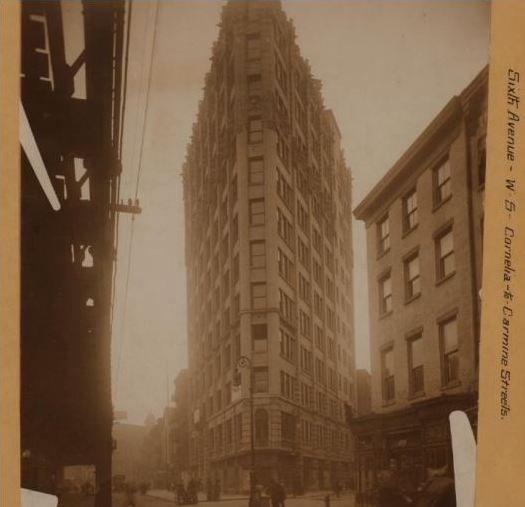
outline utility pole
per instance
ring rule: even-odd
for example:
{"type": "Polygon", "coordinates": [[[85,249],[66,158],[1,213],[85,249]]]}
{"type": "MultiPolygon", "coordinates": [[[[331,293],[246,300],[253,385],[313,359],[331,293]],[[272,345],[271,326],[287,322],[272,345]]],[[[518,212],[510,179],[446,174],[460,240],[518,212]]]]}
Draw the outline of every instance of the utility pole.
{"type": "Polygon", "coordinates": [[[250,492],[249,505],[250,507],[255,506],[256,496],[256,490],[255,492],[256,484],[255,459],[255,444],[254,411],[254,374],[252,362],[250,358],[246,356],[242,356],[238,359],[237,366],[239,368],[249,368],[250,384],[249,388],[250,410],[250,492]]]}

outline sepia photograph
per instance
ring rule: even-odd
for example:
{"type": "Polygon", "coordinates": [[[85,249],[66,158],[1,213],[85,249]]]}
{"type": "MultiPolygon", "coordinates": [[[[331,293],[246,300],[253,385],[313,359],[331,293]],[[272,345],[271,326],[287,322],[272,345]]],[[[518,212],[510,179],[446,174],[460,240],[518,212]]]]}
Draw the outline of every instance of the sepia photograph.
{"type": "Polygon", "coordinates": [[[21,487],[58,496],[58,507],[154,507],[203,504],[210,507],[453,507],[457,505],[449,415],[459,409],[477,430],[487,121],[490,7],[489,0],[25,0],[21,2],[20,135],[21,152],[20,333],[21,377],[21,487]]]}

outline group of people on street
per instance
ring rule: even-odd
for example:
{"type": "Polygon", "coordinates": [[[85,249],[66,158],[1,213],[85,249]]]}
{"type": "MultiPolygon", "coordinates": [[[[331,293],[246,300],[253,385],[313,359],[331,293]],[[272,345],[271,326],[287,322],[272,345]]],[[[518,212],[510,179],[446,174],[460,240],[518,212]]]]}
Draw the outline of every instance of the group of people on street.
{"type": "Polygon", "coordinates": [[[186,488],[182,482],[177,484],[175,488],[176,496],[176,500],[178,505],[190,505],[198,503],[198,497],[199,483],[197,480],[191,479],[188,483],[186,488]]]}
{"type": "MultiPolygon", "coordinates": [[[[198,503],[198,493],[201,489],[201,480],[192,478],[189,481],[186,488],[182,482],[175,485],[176,500],[178,505],[192,505],[198,503]]],[[[210,476],[206,483],[206,495],[207,501],[216,501],[220,500],[221,486],[220,482],[217,477],[214,481],[210,476]]]]}

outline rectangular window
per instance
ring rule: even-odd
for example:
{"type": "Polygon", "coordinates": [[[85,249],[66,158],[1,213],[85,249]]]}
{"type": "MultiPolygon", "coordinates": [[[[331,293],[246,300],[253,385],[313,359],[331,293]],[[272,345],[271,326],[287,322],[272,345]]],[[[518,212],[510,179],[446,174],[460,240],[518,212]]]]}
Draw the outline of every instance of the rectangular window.
{"type": "Polygon", "coordinates": [[[405,281],[406,301],[410,300],[419,295],[421,291],[420,284],[420,270],[419,255],[416,254],[411,257],[405,261],[405,281]]]}
{"type": "Polygon", "coordinates": [[[280,374],[281,394],[283,396],[290,399],[295,399],[295,395],[297,388],[297,380],[296,378],[281,370],[280,374]]]}
{"type": "Polygon", "coordinates": [[[418,223],[418,214],[417,193],[414,188],[409,194],[407,194],[403,200],[403,207],[404,227],[405,233],[415,228],[418,223]]]}
{"type": "Polygon", "coordinates": [[[301,240],[303,239],[298,238],[297,242],[298,246],[298,254],[299,260],[303,265],[303,266],[309,270],[310,270],[310,251],[307,245],[301,240]]]}
{"type": "Polygon", "coordinates": [[[281,249],[278,249],[278,270],[281,277],[289,283],[293,285],[294,267],[293,262],[285,255],[281,249]]]}
{"type": "Polygon", "coordinates": [[[238,254],[233,258],[232,263],[232,281],[234,285],[239,279],[239,272],[240,274],[239,267],[239,254],[238,254]]]}
{"type": "Polygon", "coordinates": [[[280,312],[283,317],[293,322],[295,321],[294,314],[294,304],[292,300],[283,290],[279,290],[279,300],[280,312]]]}
{"type": "Polygon", "coordinates": [[[312,241],[314,249],[320,254],[322,254],[322,240],[320,232],[314,227],[312,229],[312,241]]]}
{"type": "Polygon", "coordinates": [[[311,335],[311,321],[310,316],[306,314],[303,310],[299,310],[299,330],[302,335],[307,338],[310,339],[311,335]]]}
{"type": "Polygon", "coordinates": [[[446,159],[438,168],[434,170],[435,199],[435,205],[439,205],[445,201],[450,197],[452,192],[451,183],[451,173],[449,159],[446,159]]]}
{"type": "Polygon", "coordinates": [[[312,373],[312,352],[304,347],[302,345],[301,347],[301,359],[300,357],[301,366],[302,370],[310,374],[312,373]]]}
{"type": "Polygon", "coordinates": [[[288,208],[292,209],[293,199],[293,192],[292,188],[286,179],[278,168],[276,169],[277,185],[277,193],[281,198],[288,208]]]}
{"type": "Polygon", "coordinates": [[[391,278],[390,273],[379,280],[379,310],[381,315],[387,314],[392,311],[392,289],[391,278]]]}
{"type": "Polygon", "coordinates": [[[459,359],[457,325],[457,321],[456,316],[439,324],[439,330],[442,352],[443,374],[443,383],[446,385],[453,383],[459,380],[459,359]]]}
{"type": "Polygon", "coordinates": [[[485,185],[486,175],[486,141],[485,136],[478,141],[478,148],[477,152],[478,158],[478,183],[481,188],[485,185]]]}
{"type": "Polygon", "coordinates": [[[388,402],[394,400],[395,396],[395,387],[394,366],[394,362],[393,349],[391,348],[386,350],[382,351],[381,364],[382,370],[383,392],[383,401],[388,402]]]}
{"type": "Polygon", "coordinates": [[[437,277],[438,281],[454,273],[455,269],[455,262],[453,238],[453,232],[451,227],[449,227],[435,239],[437,264],[437,277]]]}
{"type": "Polygon", "coordinates": [[[238,293],[234,295],[233,302],[233,306],[232,310],[234,321],[237,322],[240,317],[240,296],[238,293]]]}
{"type": "Polygon", "coordinates": [[[281,209],[277,208],[277,219],[278,233],[281,238],[293,249],[294,236],[294,232],[292,224],[281,210],[281,209]]]}
{"type": "Polygon", "coordinates": [[[422,394],[424,391],[424,346],[422,333],[410,338],[408,342],[409,350],[409,373],[410,391],[412,396],[416,396],[422,394]]]}
{"type": "Polygon", "coordinates": [[[232,234],[231,232],[232,238],[232,246],[234,246],[237,242],[239,238],[239,230],[238,219],[238,215],[235,215],[232,221],[232,234]]]}
{"type": "Polygon", "coordinates": [[[258,94],[261,90],[262,82],[262,78],[261,74],[256,73],[258,74],[251,74],[247,76],[248,90],[248,95],[258,94]]]}
{"type": "Polygon", "coordinates": [[[296,417],[293,415],[285,412],[281,412],[281,427],[282,445],[291,445],[295,442],[296,438],[296,417]]]}
{"type": "Polygon", "coordinates": [[[259,54],[261,46],[261,39],[259,33],[251,33],[246,35],[246,41],[247,49],[251,57],[256,56],[259,54]]]}
{"type": "Polygon", "coordinates": [[[263,157],[252,157],[248,159],[249,184],[260,184],[264,183],[264,164],[263,157]]]}
{"type": "Polygon", "coordinates": [[[299,200],[297,200],[297,217],[298,223],[302,230],[308,235],[309,233],[309,219],[308,214],[305,208],[304,208],[299,200]]]}
{"type": "Polygon", "coordinates": [[[254,352],[266,352],[268,347],[267,332],[267,324],[255,324],[251,326],[252,338],[252,346],[254,352]]]}
{"type": "Polygon", "coordinates": [[[307,303],[308,304],[310,304],[311,295],[311,291],[310,284],[302,273],[299,273],[299,295],[303,301],[307,303]]]}
{"type": "Polygon", "coordinates": [[[268,393],[268,367],[255,367],[253,369],[254,393],[268,393]]]}
{"type": "Polygon", "coordinates": [[[290,361],[295,363],[296,355],[296,350],[297,346],[295,336],[294,338],[291,334],[280,328],[280,337],[279,335],[280,343],[280,351],[281,355],[290,361]]]}
{"type": "Polygon", "coordinates": [[[266,308],[267,304],[266,291],[266,283],[252,283],[251,288],[251,297],[252,309],[256,310],[257,309],[262,309],[266,308]]]}
{"type": "Polygon", "coordinates": [[[315,281],[322,287],[322,267],[320,263],[314,258],[313,263],[313,276],[315,281]]]}
{"type": "Polygon", "coordinates": [[[266,265],[266,261],[265,240],[259,240],[255,241],[250,241],[250,266],[253,268],[264,268],[266,265]]]}
{"type": "Polygon", "coordinates": [[[381,254],[389,250],[390,246],[389,216],[388,215],[377,223],[378,248],[378,253],[381,254]]]}
{"type": "Polygon", "coordinates": [[[256,226],[265,224],[265,204],[264,199],[251,199],[249,203],[250,225],[256,226]]]}
{"type": "Polygon", "coordinates": [[[253,115],[248,118],[248,143],[253,144],[261,143],[263,138],[263,130],[262,117],[259,115],[253,115]]]}
{"type": "Polygon", "coordinates": [[[323,319],[324,315],[324,302],[322,297],[315,291],[314,292],[314,310],[316,314],[319,318],[323,319]]]}
{"type": "Polygon", "coordinates": [[[281,160],[286,169],[289,170],[288,163],[288,146],[282,134],[277,129],[277,141],[276,148],[277,154],[281,160]]]}
{"type": "Polygon", "coordinates": [[[324,351],[325,349],[325,340],[323,331],[321,327],[316,324],[314,327],[315,344],[319,350],[324,351]]]}

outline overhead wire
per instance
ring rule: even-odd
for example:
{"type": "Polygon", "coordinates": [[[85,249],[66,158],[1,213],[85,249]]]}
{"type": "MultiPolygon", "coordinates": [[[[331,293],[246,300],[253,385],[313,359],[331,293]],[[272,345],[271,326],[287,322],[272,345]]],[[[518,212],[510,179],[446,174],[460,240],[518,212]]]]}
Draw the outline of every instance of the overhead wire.
{"type": "MultiPolygon", "coordinates": [[[[143,158],[146,133],[149,114],[150,94],[152,85],[153,61],[156,50],[160,0],[156,0],[151,49],[148,70],[148,78],[145,93],[145,99],[143,117],[141,138],[138,159],[138,164],[135,183],[135,189],[134,198],[137,202],[139,190],[141,174],[143,163],[143,158]]],[[[129,292],[129,284],[132,262],[135,217],[133,213],[131,219],[128,248],[128,258],[124,289],[122,315],[121,335],[117,357],[115,384],[115,395],[118,391],[120,371],[121,359],[126,335],[125,331],[126,327],[128,296],[129,292]]],[[[144,46],[143,58],[142,63],[144,63],[146,46],[144,46]]],[[[134,152],[133,165],[135,161],[136,149],[134,152]]],[[[144,71],[144,64],[141,69],[144,71]]],[[[134,141],[133,146],[137,146],[134,141]]]]}
{"type": "MultiPolygon", "coordinates": [[[[120,121],[120,138],[118,141],[118,156],[121,163],[123,158],[123,145],[125,121],[125,117],[127,98],[127,90],[129,67],[129,54],[132,14],[132,0],[128,0],[128,4],[126,24],[126,37],[124,59],[124,79],[122,93],[123,94],[120,121]]],[[[117,277],[118,263],[115,262],[113,272],[111,304],[110,321],[111,331],[113,334],[113,325],[116,288],[116,281],[117,277]]],[[[114,245],[115,251],[118,251],[119,237],[119,214],[117,211],[115,219],[115,234],[114,245]]],[[[120,173],[116,180],[117,190],[117,203],[120,203],[120,173]]]]}

